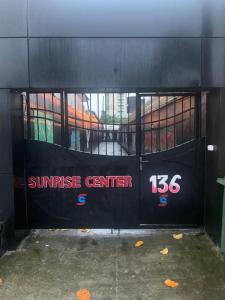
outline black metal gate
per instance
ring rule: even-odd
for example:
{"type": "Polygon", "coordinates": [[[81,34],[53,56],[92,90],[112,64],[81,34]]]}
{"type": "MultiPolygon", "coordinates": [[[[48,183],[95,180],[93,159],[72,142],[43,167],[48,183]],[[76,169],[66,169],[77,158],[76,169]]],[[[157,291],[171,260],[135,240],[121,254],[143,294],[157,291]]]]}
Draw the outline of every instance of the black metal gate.
{"type": "Polygon", "coordinates": [[[203,212],[203,201],[202,192],[203,188],[204,142],[200,134],[200,98],[193,94],[175,94],[97,93],[63,93],[28,93],[23,99],[26,146],[26,164],[28,207],[29,227],[34,228],[65,227],[70,228],[90,227],[95,228],[137,228],[141,226],[187,226],[201,224],[203,212]]]}

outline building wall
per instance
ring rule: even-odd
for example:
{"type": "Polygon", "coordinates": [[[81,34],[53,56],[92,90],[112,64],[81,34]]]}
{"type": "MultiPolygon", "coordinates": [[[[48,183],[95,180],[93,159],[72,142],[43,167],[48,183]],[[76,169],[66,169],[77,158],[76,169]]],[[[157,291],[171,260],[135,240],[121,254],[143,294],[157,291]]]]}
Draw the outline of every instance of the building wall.
{"type": "Polygon", "coordinates": [[[225,52],[225,23],[223,13],[225,9],[225,2],[221,0],[185,0],[181,1],[175,0],[171,2],[166,0],[152,1],[145,0],[133,1],[126,0],[102,1],[42,0],[38,1],[28,0],[0,0],[0,69],[5,71],[0,73],[0,88],[83,88],[101,89],[102,87],[122,89],[177,88],[220,87],[225,85],[225,72],[224,67],[220,62],[224,60],[225,52]]]}
{"type": "MultiPolygon", "coordinates": [[[[10,104],[9,89],[14,88],[19,89],[66,88],[96,90],[104,89],[124,90],[175,89],[204,89],[225,87],[225,70],[224,66],[225,54],[225,20],[224,16],[225,0],[171,0],[133,0],[112,0],[108,1],[98,0],[77,1],[67,0],[0,0],[0,89],[1,125],[0,138],[7,141],[0,148],[0,155],[7,158],[2,161],[0,170],[2,199],[0,205],[0,210],[3,218],[11,219],[12,213],[12,163],[9,116],[10,104]]],[[[224,147],[221,143],[220,156],[211,159],[220,160],[224,155],[224,147]]],[[[215,236],[213,227],[212,222],[208,222],[208,230],[215,236]]],[[[212,99],[208,111],[216,109],[212,103],[217,100],[212,99]]],[[[223,105],[222,100],[218,102],[217,108],[219,113],[223,105]]],[[[211,120],[210,128],[214,127],[216,121],[211,120]]],[[[215,184],[213,180],[211,193],[212,197],[215,184]]],[[[208,199],[210,208],[212,204],[212,199],[208,199]]],[[[208,219],[213,220],[217,213],[208,219]]],[[[210,156],[207,166],[211,165],[210,156]]]]}

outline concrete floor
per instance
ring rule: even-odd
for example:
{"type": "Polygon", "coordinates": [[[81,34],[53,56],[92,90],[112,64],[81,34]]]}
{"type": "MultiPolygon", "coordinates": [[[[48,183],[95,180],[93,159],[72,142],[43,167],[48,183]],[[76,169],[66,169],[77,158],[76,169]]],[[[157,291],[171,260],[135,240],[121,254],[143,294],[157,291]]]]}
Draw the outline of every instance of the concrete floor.
{"type": "Polygon", "coordinates": [[[144,230],[135,232],[122,231],[119,236],[116,230],[111,236],[110,231],[91,231],[87,233],[82,233],[78,230],[60,231],[42,231],[33,232],[20,246],[16,251],[8,252],[0,259],[0,277],[4,277],[5,281],[0,288],[0,300],[70,300],[78,299],[75,295],[76,291],[82,288],[88,289],[91,295],[91,300],[126,300],[147,300],[188,299],[221,300],[225,299],[225,264],[224,257],[217,253],[207,236],[194,232],[184,231],[184,238],[176,241],[171,235],[174,231],[148,231],[144,230]],[[179,282],[179,287],[175,288],[166,287],[163,283],[168,278],[179,282]],[[169,247],[169,255],[163,256],[158,252],[165,247],[169,247]],[[144,244],[140,249],[133,246],[137,240],[143,240],[144,244]]]}

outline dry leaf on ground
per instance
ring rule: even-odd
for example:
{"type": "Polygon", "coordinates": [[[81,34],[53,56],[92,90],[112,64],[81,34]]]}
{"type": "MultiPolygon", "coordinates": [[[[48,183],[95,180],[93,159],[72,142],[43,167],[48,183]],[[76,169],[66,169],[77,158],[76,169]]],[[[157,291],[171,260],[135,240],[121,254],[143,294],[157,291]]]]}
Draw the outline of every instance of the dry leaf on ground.
{"type": "Polygon", "coordinates": [[[0,286],[4,284],[4,280],[1,276],[0,279],[0,286]]]}
{"type": "Polygon", "coordinates": [[[77,299],[82,300],[88,300],[92,299],[90,298],[91,296],[89,290],[85,289],[81,289],[77,291],[75,295],[76,295],[77,299]]]}
{"type": "Polygon", "coordinates": [[[83,228],[79,230],[83,233],[89,233],[90,231],[90,229],[87,229],[83,228]]]}
{"type": "Polygon", "coordinates": [[[168,248],[165,248],[163,249],[159,252],[163,255],[167,255],[169,251],[168,248]]]}
{"type": "Polygon", "coordinates": [[[179,234],[173,234],[173,238],[178,240],[183,238],[183,234],[181,233],[179,234]]]}
{"type": "Polygon", "coordinates": [[[144,242],[140,240],[141,241],[138,241],[135,243],[135,247],[140,247],[144,245],[144,242]]]}
{"type": "Polygon", "coordinates": [[[169,279],[168,279],[164,281],[164,284],[169,287],[174,288],[178,287],[179,285],[179,283],[169,279]]]}

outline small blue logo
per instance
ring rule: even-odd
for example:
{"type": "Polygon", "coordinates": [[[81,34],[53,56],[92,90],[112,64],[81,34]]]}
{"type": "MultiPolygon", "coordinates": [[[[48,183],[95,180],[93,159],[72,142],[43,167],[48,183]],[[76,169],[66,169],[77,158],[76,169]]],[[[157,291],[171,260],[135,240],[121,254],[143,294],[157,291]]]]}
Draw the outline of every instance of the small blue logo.
{"type": "Polygon", "coordinates": [[[77,198],[76,206],[77,205],[78,206],[82,206],[86,204],[87,198],[87,194],[79,194],[77,198]]]}
{"type": "Polygon", "coordinates": [[[158,206],[160,207],[164,207],[168,205],[167,204],[168,198],[167,200],[168,195],[166,194],[162,194],[161,196],[160,194],[158,206]]]}

